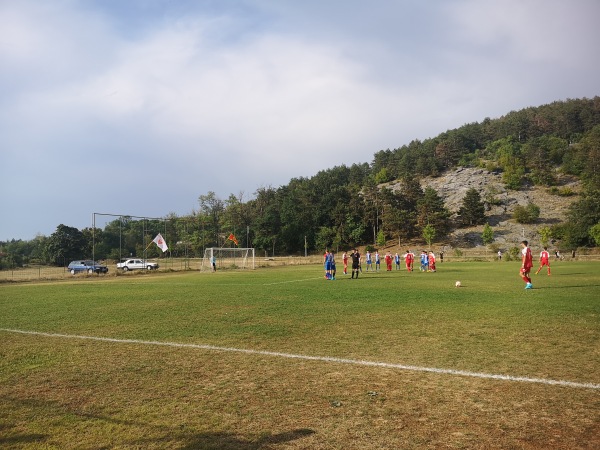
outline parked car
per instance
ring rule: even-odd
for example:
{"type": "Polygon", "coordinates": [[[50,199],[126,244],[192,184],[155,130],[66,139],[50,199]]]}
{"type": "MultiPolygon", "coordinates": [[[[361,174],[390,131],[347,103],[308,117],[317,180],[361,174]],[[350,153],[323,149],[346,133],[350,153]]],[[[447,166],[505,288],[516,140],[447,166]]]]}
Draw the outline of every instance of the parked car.
{"type": "Polygon", "coordinates": [[[158,269],[159,267],[158,263],[145,260],[137,258],[129,258],[131,259],[126,259],[119,263],[117,263],[117,268],[126,271],[139,269],[154,270],[158,269]]]}
{"type": "Polygon", "coordinates": [[[108,266],[100,264],[92,260],[76,260],[69,263],[68,268],[71,274],[75,274],[80,272],[95,273],[99,274],[108,272],[108,266]]]}

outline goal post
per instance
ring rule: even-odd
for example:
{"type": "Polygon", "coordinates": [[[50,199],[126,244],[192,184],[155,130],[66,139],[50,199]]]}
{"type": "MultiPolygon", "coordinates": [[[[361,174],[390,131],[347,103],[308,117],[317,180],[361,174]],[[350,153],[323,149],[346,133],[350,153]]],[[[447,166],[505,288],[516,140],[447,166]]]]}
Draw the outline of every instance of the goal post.
{"type": "Polygon", "coordinates": [[[255,248],[231,248],[211,247],[205,249],[204,256],[202,261],[201,270],[208,270],[212,269],[211,260],[215,256],[217,268],[230,268],[255,269],[255,248]]]}

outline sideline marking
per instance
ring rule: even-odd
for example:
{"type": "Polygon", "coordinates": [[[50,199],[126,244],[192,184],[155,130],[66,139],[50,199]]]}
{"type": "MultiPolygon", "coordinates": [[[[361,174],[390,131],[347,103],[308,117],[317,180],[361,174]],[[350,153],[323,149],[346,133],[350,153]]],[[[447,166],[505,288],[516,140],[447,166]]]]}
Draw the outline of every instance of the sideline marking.
{"type": "Polygon", "coordinates": [[[170,347],[200,349],[205,350],[277,357],[284,358],[364,366],[397,369],[407,371],[454,375],[477,378],[560,386],[600,390],[600,384],[547,379],[483,373],[449,369],[434,368],[390,363],[332,357],[294,354],[269,351],[224,347],[202,344],[194,344],[128,339],[123,339],[42,332],[0,328],[2,332],[58,338],[86,340],[115,343],[162,346],[170,347]]]}

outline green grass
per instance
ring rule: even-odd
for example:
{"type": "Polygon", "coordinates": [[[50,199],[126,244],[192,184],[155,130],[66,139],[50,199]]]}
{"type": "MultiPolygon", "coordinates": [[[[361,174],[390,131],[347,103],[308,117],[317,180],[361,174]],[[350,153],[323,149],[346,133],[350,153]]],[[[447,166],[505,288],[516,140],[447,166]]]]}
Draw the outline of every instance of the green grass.
{"type": "MultiPolygon", "coordinates": [[[[171,348],[30,336],[0,331],[0,411],[0,445],[18,448],[100,448],[104,447],[175,448],[374,448],[465,447],[568,448],[575,443],[585,449],[598,444],[600,397],[598,390],[527,384],[269,357],[183,348],[171,348]],[[74,444],[83,433],[89,437],[78,446],[74,444]]],[[[437,273],[363,273],[357,281],[338,273],[337,281],[325,281],[319,266],[302,266],[242,272],[159,274],[0,286],[0,328],[115,338],[200,344],[431,367],[600,384],[600,263],[554,263],[552,276],[534,275],[534,291],[524,291],[517,264],[503,263],[443,263],[437,273]],[[454,288],[454,281],[460,280],[464,287],[454,288]]]]}

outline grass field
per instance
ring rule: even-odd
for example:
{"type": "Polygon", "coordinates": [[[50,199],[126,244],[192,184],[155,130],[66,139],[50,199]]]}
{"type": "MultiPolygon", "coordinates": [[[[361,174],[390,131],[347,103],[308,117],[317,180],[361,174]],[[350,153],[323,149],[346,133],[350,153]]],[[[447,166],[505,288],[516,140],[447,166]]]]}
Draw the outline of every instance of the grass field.
{"type": "Polygon", "coordinates": [[[526,291],[517,273],[519,263],[443,263],[437,273],[364,273],[357,281],[338,272],[338,280],[324,281],[320,265],[209,273],[192,272],[0,285],[0,448],[58,448],[257,449],[304,448],[308,449],[421,448],[600,448],[600,263],[554,263],[552,276],[534,275],[534,290],[526,291]]]}

